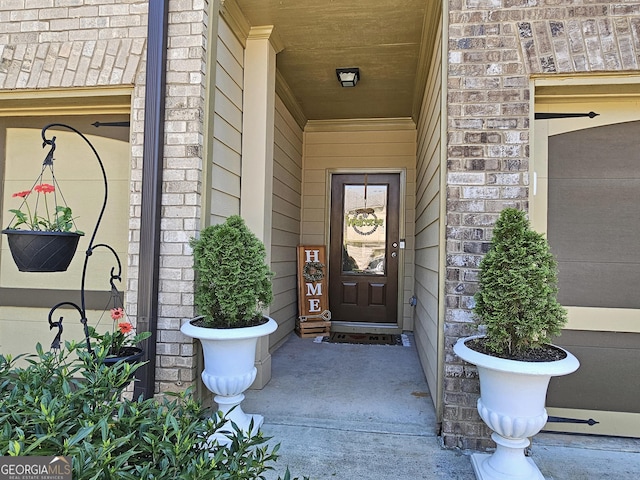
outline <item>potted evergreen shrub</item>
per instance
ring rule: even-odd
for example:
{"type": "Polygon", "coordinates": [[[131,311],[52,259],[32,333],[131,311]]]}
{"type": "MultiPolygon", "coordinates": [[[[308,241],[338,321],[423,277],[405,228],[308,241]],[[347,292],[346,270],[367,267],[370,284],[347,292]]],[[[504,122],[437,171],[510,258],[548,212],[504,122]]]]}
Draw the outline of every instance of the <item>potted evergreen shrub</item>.
{"type": "MultiPolygon", "coordinates": [[[[249,229],[241,217],[234,214],[222,224],[210,226],[202,230],[198,239],[191,239],[196,277],[195,296],[194,301],[198,317],[184,322],[180,330],[186,335],[201,340],[205,365],[201,376],[206,387],[216,395],[214,399],[219,406],[219,414],[248,434],[256,434],[263,421],[262,416],[245,414],[240,405],[244,397],[243,393],[255,380],[257,372],[255,365],[256,347],[259,338],[273,333],[277,328],[277,322],[261,313],[273,300],[271,281],[273,274],[265,263],[266,253],[264,245],[249,229]]],[[[215,438],[224,442],[226,438],[215,438]]]]}
{"type": "Polygon", "coordinates": [[[525,212],[508,207],[501,212],[494,229],[491,247],[480,264],[479,289],[475,296],[474,315],[486,334],[460,339],[454,346],[454,351],[462,359],[477,366],[480,379],[480,397],[477,404],[481,418],[493,431],[492,438],[498,446],[492,455],[475,454],[472,458],[476,475],[480,479],[545,479],[530,458],[525,457],[524,450],[530,443],[528,439],[538,433],[547,421],[545,405],[547,388],[551,377],[569,374],[579,368],[579,362],[571,353],[551,344],[552,337],[557,336],[567,320],[566,311],[557,301],[557,265],[544,236],[532,230],[525,212]]]}

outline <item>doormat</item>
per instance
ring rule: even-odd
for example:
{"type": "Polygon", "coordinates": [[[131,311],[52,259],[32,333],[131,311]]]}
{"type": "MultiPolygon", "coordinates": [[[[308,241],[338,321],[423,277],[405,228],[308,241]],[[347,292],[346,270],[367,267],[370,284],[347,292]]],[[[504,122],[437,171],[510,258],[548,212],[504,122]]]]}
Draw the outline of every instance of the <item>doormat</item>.
{"type": "Polygon", "coordinates": [[[403,335],[387,334],[375,334],[349,333],[333,332],[329,337],[325,337],[323,341],[330,343],[362,344],[373,345],[396,345],[403,346],[403,335]]]}

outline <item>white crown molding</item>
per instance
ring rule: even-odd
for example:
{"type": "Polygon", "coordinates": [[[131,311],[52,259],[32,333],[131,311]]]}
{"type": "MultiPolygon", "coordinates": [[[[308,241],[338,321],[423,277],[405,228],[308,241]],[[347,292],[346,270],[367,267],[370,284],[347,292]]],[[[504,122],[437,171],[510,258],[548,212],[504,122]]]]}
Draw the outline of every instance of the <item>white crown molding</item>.
{"type": "Polygon", "coordinates": [[[413,118],[417,120],[419,116],[431,63],[434,57],[434,48],[436,45],[440,31],[440,21],[443,10],[439,1],[433,9],[427,9],[424,18],[418,61],[416,72],[415,85],[412,114],[413,118]]]}
{"type": "Polygon", "coordinates": [[[276,30],[273,25],[265,25],[263,26],[251,27],[247,39],[264,40],[269,40],[276,53],[276,54],[284,49],[284,44],[276,30]]]}
{"type": "Polygon", "coordinates": [[[416,130],[416,125],[413,118],[383,118],[361,119],[314,120],[310,120],[306,123],[305,132],[324,132],[347,131],[377,131],[400,130],[416,130]]]}
{"type": "Polygon", "coordinates": [[[229,26],[232,31],[243,47],[246,47],[246,40],[251,29],[251,26],[240,9],[236,1],[237,0],[222,0],[220,14],[229,26]]]}
{"type": "Polygon", "coordinates": [[[300,128],[304,129],[307,123],[307,119],[300,105],[286,81],[279,71],[276,71],[276,88],[275,86],[276,93],[280,98],[300,128]]]}

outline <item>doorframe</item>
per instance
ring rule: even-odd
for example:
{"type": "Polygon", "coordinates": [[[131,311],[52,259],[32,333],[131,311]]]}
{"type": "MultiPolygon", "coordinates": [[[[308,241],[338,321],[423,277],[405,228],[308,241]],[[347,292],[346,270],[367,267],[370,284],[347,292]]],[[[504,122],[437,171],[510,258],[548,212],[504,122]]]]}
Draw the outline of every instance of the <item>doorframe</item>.
{"type": "MultiPolygon", "coordinates": [[[[332,176],[338,174],[399,174],[399,215],[398,220],[399,226],[399,238],[405,241],[405,248],[399,249],[398,273],[398,285],[397,316],[398,320],[396,324],[374,324],[363,322],[354,322],[332,321],[332,331],[346,333],[360,333],[399,334],[405,330],[404,303],[405,268],[406,232],[406,168],[385,167],[381,168],[350,168],[343,167],[326,169],[325,185],[326,189],[325,200],[325,230],[324,235],[327,248],[327,258],[330,258],[330,248],[331,208],[332,200],[331,196],[332,176]]],[[[329,280],[331,283],[331,273],[327,264],[329,280]]]]}

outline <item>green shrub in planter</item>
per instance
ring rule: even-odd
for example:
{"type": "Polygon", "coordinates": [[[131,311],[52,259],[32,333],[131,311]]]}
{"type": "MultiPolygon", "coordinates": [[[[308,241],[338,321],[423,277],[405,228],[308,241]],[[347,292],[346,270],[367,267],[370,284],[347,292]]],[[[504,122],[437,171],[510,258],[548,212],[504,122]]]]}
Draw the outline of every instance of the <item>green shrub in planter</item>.
{"type": "Polygon", "coordinates": [[[271,280],[273,274],[265,263],[266,253],[264,245],[249,229],[240,216],[235,215],[230,217],[222,224],[210,226],[202,230],[198,239],[191,239],[196,276],[195,303],[197,314],[203,316],[202,326],[218,328],[230,328],[248,326],[262,323],[262,312],[273,300],[271,280]]]}
{"type": "MultiPolygon", "coordinates": [[[[36,356],[25,356],[26,367],[17,367],[13,358],[0,356],[0,455],[41,456],[64,455],[72,458],[74,480],[147,479],[169,480],[180,479],[247,479],[263,478],[262,473],[274,468],[269,464],[277,459],[278,446],[270,448],[262,434],[248,438],[239,432],[229,436],[231,443],[226,446],[204,446],[202,442],[224,424],[221,419],[214,420],[204,415],[202,406],[193,399],[189,392],[162,399],[132,400],[121,398],[123,390],[130,381],[131,375],[141,364],[119,363],[109,367],[100,362],[107,356],[107,349],[97,348],[97,359],[74,343],[67,343],[65,349],[58,353],[46,352],[38,344],[36,356]]],[[[288,469],[284,478],[289,478],[288,469]]]]}
{"type": "Polygon", "coordinates": [[[566,310],[557,302],[557,265],[544,236],[532,230],[524,212],[513,208],[506,208],[501,213],[493,231],[492,245],[480,264],[479,290],[476,294],[474,312],[480,323],[486,326],[486,347],[497,355],[518,355],[529,350],[535,350],[551,342],[551,338],[558,335],[567,321],[566,310]]]}

